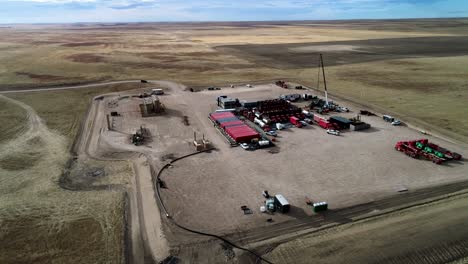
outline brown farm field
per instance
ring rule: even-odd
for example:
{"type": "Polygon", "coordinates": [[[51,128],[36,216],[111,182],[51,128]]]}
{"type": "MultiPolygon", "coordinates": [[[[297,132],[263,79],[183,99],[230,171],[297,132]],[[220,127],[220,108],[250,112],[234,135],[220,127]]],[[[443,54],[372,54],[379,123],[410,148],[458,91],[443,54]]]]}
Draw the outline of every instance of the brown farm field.
{"type": "MultiPolygon", "coordinates": [[[[317,89],[317,57],[321,52],[325,59],[328,89],[333,96],[382,113],[390,113],[419,128],[447,139],[458,149],[465,150],[468,137],[468,19],[441,19],[437,20],[250,22],[220,23],[158,23],[46,25],[14,25],[0,29],[0,223],[0,263],[64,263],[124,263],[129,261],[126,229],[128,219],[124,218],[129,207],[127,194],[143,201],[143,208],[147,208],[153,196],[150,176],[141,178],[142,183],[133,183],[135,172],[149,165],[121,160],[91,159],[84,149],[77,152],[80,133],[95,126],[90,120],[85,120],[94,96],[111,93],[115,95],[139,88],[151,88],[151,84],[124,83],[64,90],[27,92],[20,91],[127,80],[169,80],[200,90],[210,86],[226,87],[230,84],[267,83],[279,79],[286,79],[317,89]],[[131,186],[142,185],[144,195],[138,198],[131,186]],[[94,178],[94,172],[104,173],[94,178]]],[[[188,99],[175,113],[189,112],[201,120],[213,106],[212,93],[204,91],[188,99]]],[[[151,262],[156,259],[148,253],[158,251],[152,246],[159,241],[136,234],[131,241],[144,249],[132,248],[133,263],[151,262]]],[[[180,145],[180,149],[169,149],[166,154],[186,154],[187,140],[192,134],[180,128],[175,134],[163,129],[159,137],[180,145]]],[[[195,191],[182,184],[183,178],[170,178],[167,183],[179,186],[176,193],[162,193],[173,200],[191,201],[186,195],[195,191]]],[[[226,227],[221,221],[229,221],[230,215],[226,214],[211,229],[215,231],[229,233],[243,226],[256,227],[251,223],[235,222],[226,227]]],[[[171,170],[176,175],[187,175],[194,168],[204,171],[202,162],[197,158],[171,170]]],[[[171,202],[168,206],[188,222],[198,208],[171,202]]],[[[445,181],[437,177],[426,183],[420,170],[412,187],[431,186],[445,181]]],[[[450,168],[443,167],[444,173],[456,180],[466,179],[463,174],[463,164],[450,176],[450,168]]],[[[289,249],[279,248],[268,256],[280,262],[285,255],[291,254],[289,249]]],[[[254,197],[257,189],[237,183],[232,185],[248,189],[248,196],[254,197]]],[[[465,227],[454,209],[453,223],[455,227],[465,227]]],[[[270,88],[250,96],[268,96],[270,90],[281,93],[267,84],[270,88]]],[[[230,156],[242,161],[243,152],[237,148],[230,156]]],[[[424,228],[440,235],[440,228],[426,224],[424,228]]],[[[367,199],[355,192],[353,200],[363,202],[367,199]]],[[[287,179],[266,185],[279,188],[287,179]]],[[[290,146],[283,152],[300,157],[290,146]]],[[[465,209],[457,199],[452,206],[456,209],[465,209]]],[[[335,200],[346,205],[344,196],[336,195],[335,200]]],[[[205,184],[200,184],[210,193],[218,194],[205,184]]],[[[162,164],[163,157],[153,162],[156,167],[162,164]]],[[[301,131],[295,134],[307,139],[308,135],[301,131]]],[[[193,225],[204,228],[203,219],[193,225]]],[[[358,260],[371,260],[358,255],[352,255],[358,260]]],[[[215,166],[223,167],[220,155],[215,166]]],[[[379,191],[366,190],[368,196],[379,191]]],[[[313,247],[323,246],[312,240],[313,247]]],[[[411,167],[410,161],[404,160],[405,166],[411,167]]],[[[291,191],[305,187],[298,184],[291,191]]],[[[169,241],[179,247],[184,243],[169,241]]],[[[399,134],[392,132],[391,136],[398,139],[399,134]]],[[[216,205],[217,210],[223,210],[223,205],[216,205]]],[[[181,234],[168,234],[169,239],[181,234]]],[[[411,135],[417,136],[417,131],[410,130],[411,135]]],[[[313,258],[325,253],[317,251],[313,258]]],[[[391,171],[390,165],[384,164],[386,170],[391,171]]],[[[346,241],[355,242],[346,234],[346,241]]],[[[234,169],[239,162],[228,165],[234,169]]],[[[429,243],[422,246],[437,247],[429,243]]],[[[440,225],[449,223],[437,220],[440,225]]],[[[242,172],[251,173],[247,167],[242,172]]],[[[394,184],[389,178],[387,185],[394,184]]],[[[135,158],[131,151],[128,157],[135,158]]],[[[171,121],[178,125],[180,120],[171,121]]]]}

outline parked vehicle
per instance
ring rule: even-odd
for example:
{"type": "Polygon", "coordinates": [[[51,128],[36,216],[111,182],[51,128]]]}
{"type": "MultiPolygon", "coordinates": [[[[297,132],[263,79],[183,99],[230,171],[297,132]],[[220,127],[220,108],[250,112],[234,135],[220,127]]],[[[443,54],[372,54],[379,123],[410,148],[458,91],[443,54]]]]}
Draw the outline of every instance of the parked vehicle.
{"type": "Polygon", "coordinates": [[[247,143],[241,143],[240,146],[242,148],[245,150],[254,150],[256,149],[249,144],[247,143]]]}
{"type": "Polygon", "coordinates": [[[361,115],[374,116],[375,114],[367,110],[360,110],[360,113],[361,115]]]}
{"type": "Polygon", "coordinates": [[[152,89],[152,94],[157,95],[163,95],[164,93],[163,89],[152,89]]]}
{"type": "Polygon", "coordinates": [[[285,126],[281,123],[276,123],[276,128],[279,130],[281,130],[285,128],[285,126]]]}
{"type": "Polygon", "coordinates": [[[383,115],[383,120],[387,122],[393,122],[394,120],[395,119],[391,116],[387,115],[383,115]]]}
{"type": "Polygon", "coordinates": [[[302,112],[305,116],[309,117],[313,117],[313,114],[310,112],[306,110],[303,110],[302,112]]]}
{"type": "Polygon", "coordinates": [[[394,121],[390,123],[392,124],[390,125],[397,126],[401,125],[401,121],[399,120],[394,120],[394,121]]]}
{"type": "Polygon", "coordinates": [[[306,118],[303,120],[309,124],[313,124],[313,120],[309,118],[306,118]]]}
{"type": "Polygon", "coordinates": [[[349,112],[349,109],[346,107],[345,107],[340,106],[336,108],[338,111],[339,112],[349,112]]]}
{"type": "Polygon", "coordinates": [[[300,123],[303,125],[301,126],[305,126],[303,127],[310,125],[308,123],[304,121],[300,121],[300,123]]]}
{"type": "Polygon", "coordinates": [[[332,135],[339,136],[340,134],[341,133],[337,130],[331,129],[327,129],[326,131],[327,133],[332,135]]]}

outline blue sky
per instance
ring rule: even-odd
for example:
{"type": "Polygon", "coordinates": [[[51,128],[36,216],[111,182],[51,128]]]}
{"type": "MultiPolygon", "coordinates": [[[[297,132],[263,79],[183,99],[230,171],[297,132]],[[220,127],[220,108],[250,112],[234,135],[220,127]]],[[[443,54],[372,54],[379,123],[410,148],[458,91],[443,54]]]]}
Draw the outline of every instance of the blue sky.
{"type": "Polygon", "coordinates": [[[57,23],[80,22],[139,22],[162,21],[244,21],[267,20],[311,20],[334,19],[350,19],[411,18],[458,17],[468,17],[468,0],[228,0],[114,0],[0,0],[0,23],[57,23]]]}

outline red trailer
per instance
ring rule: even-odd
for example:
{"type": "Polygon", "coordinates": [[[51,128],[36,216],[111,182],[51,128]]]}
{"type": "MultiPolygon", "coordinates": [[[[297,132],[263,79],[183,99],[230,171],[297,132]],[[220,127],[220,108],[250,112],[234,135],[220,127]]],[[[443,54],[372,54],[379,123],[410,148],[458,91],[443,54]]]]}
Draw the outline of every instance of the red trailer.
{"type": "Polygon", "coordinates": [[[297,127],[300,128],[302,127],[302,125],[299,119],[300,118],[294,117],[296,116],[291,116],[290,118],[290,122],[297,127]]]}
{"type": "Polygon", "coordinates": [[[320,116],[316,114],[313,115],[313,120],[317,123],[318,123],[322,120],[326,121],[326,120],[325,118],[320,116]]]}
{"type": "Polygon", "coordinates": [[[339,130],[339,128],[337,124],[321,119],[318,124],[319,124],[319,126],[325,129],[330,129],[339,130]]]}

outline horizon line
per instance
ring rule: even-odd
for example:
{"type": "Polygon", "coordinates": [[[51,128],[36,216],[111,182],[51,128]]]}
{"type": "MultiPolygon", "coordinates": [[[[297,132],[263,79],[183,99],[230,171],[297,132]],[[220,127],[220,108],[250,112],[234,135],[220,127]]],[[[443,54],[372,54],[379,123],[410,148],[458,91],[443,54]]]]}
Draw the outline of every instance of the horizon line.
{"type": "Polygon", "coordinates": [[[117,24],[143,24],[158,23],[171,24],[180,23],[184,24],[195,23],[238,23],[261,22],[268,22],[272,23],[279,22],[321,22],[344,21],[381,21],[416,20],[426,20],[433,19],[437,20],[444,19],[468,19],[468,17],[449,17],[425,17],[417,18],[413,17],[391,18],[364,18],[342,19],[320,19],[316,20],[312,19],[305,19],[301,20],[295,19],[287,20],[197,20],[191,21],[187,20],[173,21],[133,21],[129,22],[125,21],[110,21],[100,22],[94,21],[66,22],[55,22],[33,23],[22,22],[14,23],[4,23],[0,22],[0,25],[62,25],[85,24],[110,24],[108,23],[117,24]]]}

